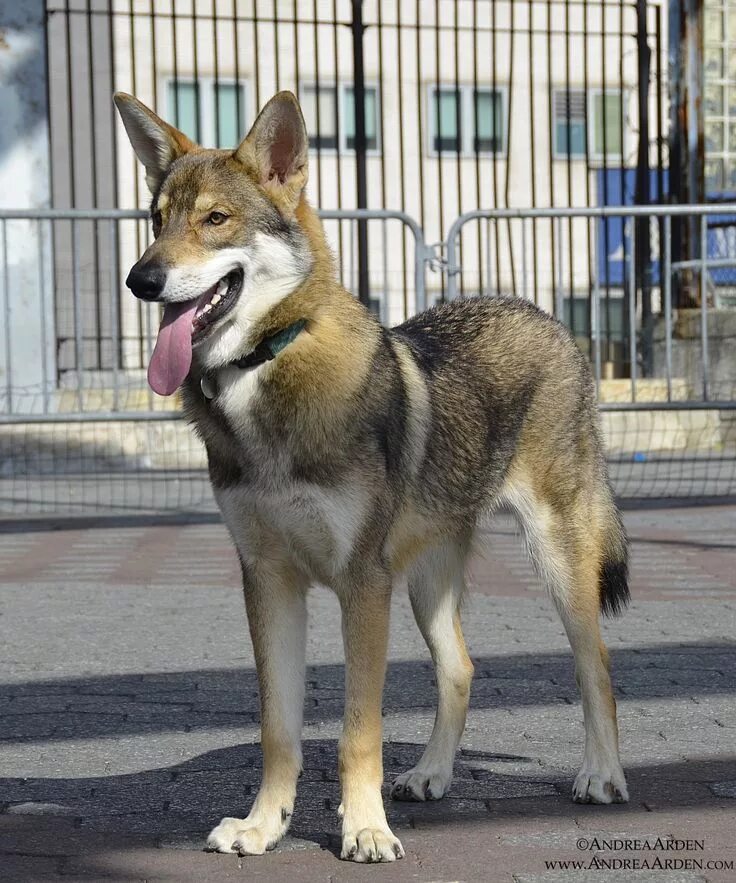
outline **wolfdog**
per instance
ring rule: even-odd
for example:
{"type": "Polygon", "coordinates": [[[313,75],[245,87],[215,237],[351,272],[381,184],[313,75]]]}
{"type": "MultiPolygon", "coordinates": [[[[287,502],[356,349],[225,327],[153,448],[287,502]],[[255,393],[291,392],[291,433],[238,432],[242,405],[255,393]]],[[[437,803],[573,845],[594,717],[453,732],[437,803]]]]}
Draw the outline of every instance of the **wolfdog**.
{"type": "Polygon", "coordinates": [[[154,391],[167,396],[180,389],[186,415],[206,447],[211,485],[241,560],[245,601],[260,687],[263,782],[247,817],[223,819],[208,836],[209,849],[258,855],[275,846],[289,827],[302,760],[300,741],[304,696],[307,589],[315,582],[332,588],[341,605],[346,671],[344,725],[337,755],[342,798],[342,858],[360,862],[391,862],[405,854],[388,825],[383,803],[381,712],[392,584],[405,575],[413,611],[435,665],[439,700],[433,732],[418,764],[393,782],[394,800],[440,799],[450,787],[454,757],[465,723],[473,670],[461,629],[460,606],[465,587],[464,570],[481,519],[502,503],[516,512],[533,559],[550,592],[572,645],[585,722],[585,758],[572,790],[577,802],[609,803],[628,800],[619,756],[616,712],[598,614],[615,614],[628,602],[627,541],[606,474],[589,367],[566,328],[523,299],[475,297],[440,305],[388,331],[341,284],[318,217],[305,198],[309,143],[302,114],[294,95],[283,91],[270,100],[237,150],[202,149],[131,96],[117,93],[115,101],[150,188],[154,240],[131,270],[126,283],[138,298],[163,304],[163,317],[147,374],[154,391]]]}

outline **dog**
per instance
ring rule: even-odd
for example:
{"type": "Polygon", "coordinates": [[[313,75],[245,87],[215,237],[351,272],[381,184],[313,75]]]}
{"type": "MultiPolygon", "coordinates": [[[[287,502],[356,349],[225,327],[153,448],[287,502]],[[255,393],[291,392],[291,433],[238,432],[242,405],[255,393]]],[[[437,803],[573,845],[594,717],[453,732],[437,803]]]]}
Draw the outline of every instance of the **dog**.
{"type": "Polygon", "coordinates": [[[152,192],[151,215],[155,239],[126,278],[133,295],[165,306],[147,376],[153,389],[164,396],[180,390],[185,414],[206,446],[212,488],[241,560],[245,601],[260,687],[263,782],[247,817],[223,819],[208,836],[208,849],[257,855],[275,847],[290,825],[300,767],[305,671],[306,595],[312,582],[331,587],[341,604],[346,672],[344,726],[339,745],[343,858],[359,862],[391,862],[404,856],[403,847],[388,825],[381,794],[383,780],[381,711],[392,585],[405,575],[413,611],[435,665],[439,701],[434,728],[420,762],[393,783],[392,797],[399,800],[438,799],[450,788],[455,752],[464,729],[473,669],[464,641],[460,616],[465,568],[481,519],[503,503],[517,514],[527,546],[559,612],[573,651],[585,722],[584,760],[573,787],[573,800],[605,804],[629,799],[619,756],[616,710],[598,615],[618,613],[628,602],[627,540],[608,480],[589,366],[565,327],[523,299],[481,296],[439,305],[388,331],[341,284],[319,220],[304,196],[308,177],[308,137],[299,104],[291,93],[281,92],[268,102],[237,150],[202,149],[130,95],[117,93],[114,100],[152,192]]]}

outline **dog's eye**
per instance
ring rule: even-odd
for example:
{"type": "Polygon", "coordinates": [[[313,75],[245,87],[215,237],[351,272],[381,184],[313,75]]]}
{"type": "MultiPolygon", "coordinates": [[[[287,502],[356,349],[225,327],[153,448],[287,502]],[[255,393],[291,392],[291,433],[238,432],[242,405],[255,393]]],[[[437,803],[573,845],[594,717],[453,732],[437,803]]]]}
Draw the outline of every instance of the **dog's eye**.
{"type": "Polygon", "coordinates": [[[228,216],[221,212],[217,211],[212,211],[209,215],[207,220],[209,224],[217,226],[222,224],[226,220],[228,216]]]}

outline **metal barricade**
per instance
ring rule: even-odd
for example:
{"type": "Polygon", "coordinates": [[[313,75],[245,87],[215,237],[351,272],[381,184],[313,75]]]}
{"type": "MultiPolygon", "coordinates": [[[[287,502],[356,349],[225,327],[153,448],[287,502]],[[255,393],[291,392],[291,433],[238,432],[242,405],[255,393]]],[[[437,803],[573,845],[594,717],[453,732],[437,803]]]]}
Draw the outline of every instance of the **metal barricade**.
{"type": "MultiPolygon", "coordinates": [[[[135,210],[0,210],[0,362],[4,375],[0,397],[0,424],[54,421],[159,420],[178,418],[179,412],[157,399],[145,384],[144,370],[151,353],[158,320],[158,305],[138,303],[123,287],[124,274],[150,240],[147,212],[135,210]],[[94,244],[95,261],[85,261],[94,244]],[[29,339],[21,343],[17,338],[20,331],[29,339]]],[[[319,213],[338,258],[343,285],[356,291],[357,258],[356,229],[360,221],[370,228],[371,270],[371,307],[386,324],[395,324],[425,307],[425,270],[427,251],[422,230],[413,218],[397,210],[327,210],[319,213]]]]}

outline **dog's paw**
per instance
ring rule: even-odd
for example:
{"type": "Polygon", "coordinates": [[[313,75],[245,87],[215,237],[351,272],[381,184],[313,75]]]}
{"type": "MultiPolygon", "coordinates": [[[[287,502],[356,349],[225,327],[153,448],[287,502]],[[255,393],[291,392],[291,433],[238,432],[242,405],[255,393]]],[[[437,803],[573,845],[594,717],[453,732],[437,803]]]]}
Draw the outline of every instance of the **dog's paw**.
{"type": "Polygon", "coordinates": [[[232,853],[236,851],[232,846],[239,832],[243,831],[248,823],[245,819],[226,817],[210,832],[206,842],[206,848],[211,851],[215,851],[223,853],[232,853]]]}
{"type": "Polygon", "coordinates": [[[391,796],[394,800],[405,801],[415,801],[438,800],[448,791],[452,778],[452,770],[447,771],[439,768],[433,769],[422,769],[416,767],[397,777],[394,782],[391,791],[391,796]]]}
{"type": "Polygon", "coordinates": [[[388,827],[384,828],[365,828],[359,831],[343,833],[341,859],[362,863],[375,862],[391,862],[404,857],[404,850],[399,840],[393,834],[388,827]]]}
{"type": "Polygon", "coordinates": [[[573,801],[577,803],[592,803],[599,804],[622,803],[628,802],[628,791],[624,775],[621,769],[598,772],[583,767],[574,782],[572,793],[573,801]]]}
{"type": "Polygon", "coordinates": [[[263,823],[258,823],[248,819],[224,818],[220,823],[210,834],[207,840],[207,849],[223,853],[236,853],[240,855],[260,855],[268,850],[273,849],[281,838],[281,830],[275,830],[263,823]]]}

